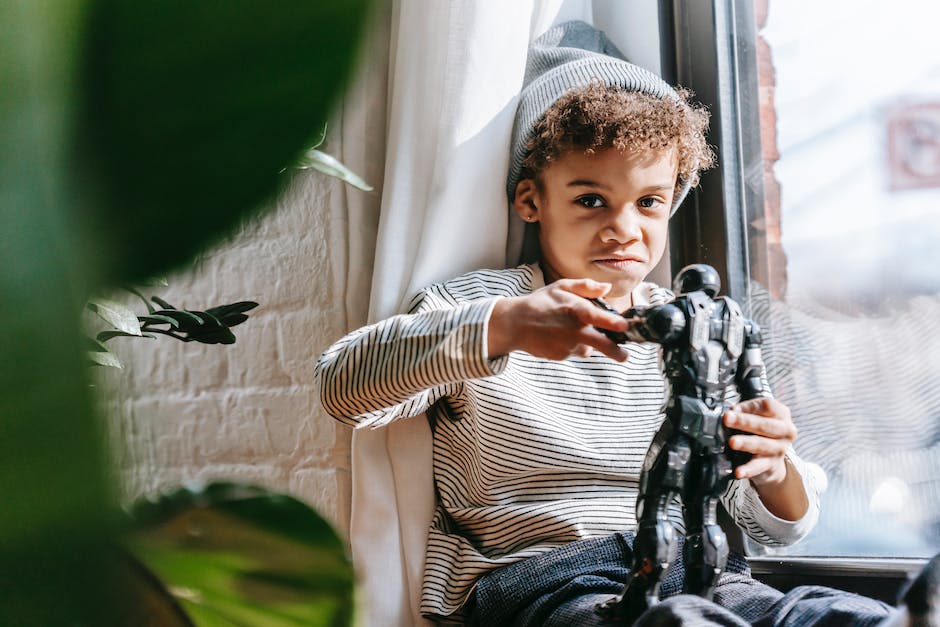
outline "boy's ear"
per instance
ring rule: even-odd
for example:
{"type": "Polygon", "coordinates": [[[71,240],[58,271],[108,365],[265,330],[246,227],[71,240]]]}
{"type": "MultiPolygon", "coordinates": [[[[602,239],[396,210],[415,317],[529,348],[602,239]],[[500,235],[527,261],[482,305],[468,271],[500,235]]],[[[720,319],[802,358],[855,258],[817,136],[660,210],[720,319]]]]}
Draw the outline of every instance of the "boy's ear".
{"type": "Polygon", "coordinates": [[[538,213],[538,189],[534,180],[530,178],[526,178],[519,181],[516,188],[515,196],[513,202],[513,208],[517,214],[526,222],[537,222],[539,218],[538,213]]]}

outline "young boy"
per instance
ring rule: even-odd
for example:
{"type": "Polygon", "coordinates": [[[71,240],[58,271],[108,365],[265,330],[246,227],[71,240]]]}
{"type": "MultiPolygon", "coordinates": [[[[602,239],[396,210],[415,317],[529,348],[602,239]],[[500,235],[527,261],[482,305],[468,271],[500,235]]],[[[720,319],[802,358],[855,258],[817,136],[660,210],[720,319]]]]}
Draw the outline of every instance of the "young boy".
{"type": "MultiPolygon", "coordinates": [[[[665,388],[657,344],[615,344],[596,328],[625,331],[626,321],[591,304],[589,298],[603,298],[616,309],[668,302],[671,292],[643,280],[664,254],[669,218],[713,158],[704,137],[708,114],[655,76],[622,60],[603,34],[579,21],[558,26],[533,43],[514,131],[507,193],[538,251],[537,262],[505,270],[481,270],[423,289],[407,312],[349,334],[324,352],[317,366],[322,404],[338,420],[356,427],[377,427],[429,411],[434,431],[434,475],[439,505],[429,533],[421,608],[425,615],[491,625],[608,625],[593,608],[620,591],[629,574],[638,482],[646,451],[663,418],[665,388]]],[[[736,404],[725,416],[727,426],[746,433],[731,438],[730,448],[751,453],[722,498],[723,506],[750,537],[768,546],[795,543],[811,529],[818,515],[817,494],[804,465],[791,448],[797,432],[785,406],[769,398],[736,404]]],[[[734,556],[715,592],[715,603],[680,595],[655,607],[639,622],[686,616],[694,623],[747,624],[764,616],[785,617],[794,606],[802,615],[855,624],[881,621],[891,610],[881,603],[822,588],[784,595],[750,579],[744,559],[734,556]]],[[[663,584],[663,596],[678,594],[682,565],[675,563],[663,584]]],[[[681,526],[678,509],[671,516],[681,526]]]]}

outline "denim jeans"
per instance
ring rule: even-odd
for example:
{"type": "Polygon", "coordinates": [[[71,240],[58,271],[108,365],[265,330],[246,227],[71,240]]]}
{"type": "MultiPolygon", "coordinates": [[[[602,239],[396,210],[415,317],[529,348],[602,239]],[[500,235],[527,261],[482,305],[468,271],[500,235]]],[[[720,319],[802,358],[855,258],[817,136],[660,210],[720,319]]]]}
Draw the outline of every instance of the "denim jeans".
{"type": "MultiPolygon", "coordinates": [[[[611,626],[616,625],[595,612],[596,605],[620,593],[629,574],[632,561],[632,534],[618,533],[611,536],[578,541],[544,554],[494,571],[483,577],[476,586],[469,611],[468,624],[488,627],[611,626]]],[[[779,626],[866,626],[879,624],[896,610],[881,602],[854,594],[820,586],[801,586],[785,594],[753,579],[744,556],[732,553],[716,588],[713,601],[682,593],[683,569],[680,546],[677,558],[664,576],[660,593],[661,603],[646,611],[633,625],[640,626],[664,625],[779,626]]]]}

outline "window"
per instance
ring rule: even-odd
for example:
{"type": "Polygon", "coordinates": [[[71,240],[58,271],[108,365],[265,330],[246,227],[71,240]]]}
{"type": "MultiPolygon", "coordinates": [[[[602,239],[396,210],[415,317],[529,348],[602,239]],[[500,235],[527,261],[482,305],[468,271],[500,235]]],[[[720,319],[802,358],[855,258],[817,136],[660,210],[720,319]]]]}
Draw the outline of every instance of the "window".
{"type": "Polygon", "coordinates": [[[674,227],[673,267],[701,260],[716,266],[727,282],[726,289],[765,330],[764,356],[775,394],[790,406],[800,432],[796,447],[803,457],[818,464],[826,482],[820,523],[808,539],[784,552],[791,555],[926,557],[940,550],[940,44],[930,30],[940,13],[931,3],[908,0],[895,3],[768,0],[757,17],[749,0],[715,0],[711,2],[664,2],[662,6],[673,26],[676,81],[690,86],[713,111],[712,141],[720,146],[720,168],[703,179],[703,186],[674,227]]]}

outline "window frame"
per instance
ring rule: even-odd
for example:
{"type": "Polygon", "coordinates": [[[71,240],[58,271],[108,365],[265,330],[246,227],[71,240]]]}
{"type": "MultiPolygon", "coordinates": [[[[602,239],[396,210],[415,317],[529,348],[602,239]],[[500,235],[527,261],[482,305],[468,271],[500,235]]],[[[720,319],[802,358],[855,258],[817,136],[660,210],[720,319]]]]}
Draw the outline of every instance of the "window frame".
{"type": "Polygon", "coordinates": [[[717,149],[717,167],[704,173],[700,187],[693,191],[671,224],[671,262],[674,269],[692,263],[707,263],[717,269],[724,283],[726,293],[744,304],[748,295],[747,284],[752,275],[767,276],[766,255],[762,254],[761,241],[748,241],[748,225],[764,217],[763,163],[761,150],[755,16],[752,0],[710,0],[704,1],[660,0],[662,55],[661,63],[666,80],[692,89],[696,100],[706,105],[711,112],[709,140],[717,149]]]}

